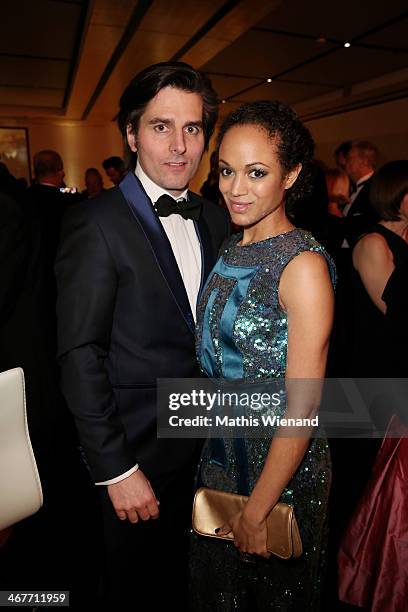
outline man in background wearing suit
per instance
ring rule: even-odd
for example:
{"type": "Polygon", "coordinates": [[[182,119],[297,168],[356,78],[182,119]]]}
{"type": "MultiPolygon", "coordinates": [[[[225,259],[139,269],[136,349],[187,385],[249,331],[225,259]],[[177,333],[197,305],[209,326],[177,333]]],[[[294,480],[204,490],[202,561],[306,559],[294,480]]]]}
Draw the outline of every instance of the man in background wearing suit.
{"type": "Polygon", "coordinates": [[[354,190],[350,197],[350,203],[346,205],[343,214],[345,216],[344,225],[344,232],[346,243],[342,247],[353,247],[356,242],[366,229],[378,221],[379,218],[375,210],[370,204],[369,191],[372,177],[377,166],[378,160],[378,151],[374,144],[367,141],[356,141],[352,143],[351,148],[345,157],[345,170],[354,186],[354,190]]]}
{"type": "Polygon", "coordinates": [[[351,281],[352,273],[352,250],[359,237],[378,220],[378,215],[370,203],[369,197],[371,180],[377,166],[379,153],[375,145],[367,141],[350,141],[348,151],[345,155],[345,170],[349,177],[354,189],[350,197],[350,201],[344,209],[342,218],[336,218],[336,230],[338,246],[334,253],[338,276],[336,295],[336,304],[335,317],[330,350],[328,371],[330,376],[350,376],[354,374],[350,371],[350,352],[353,341],[354,323],[353,289],[351,281]]]}
{"type": "Polygon", "coordinates": [[[178,610],[187,609],[187,560],[188,532],[191,522],[193,480],[200,448],[198,441],[189,439],[157,439],[156,384],[157,378],[190,378],[198,375],[195,354],[194,322],[197,298],[216,259],[218,250],[228,232],[227,217],[221,208],[188,191],[188,183],[195,174],[214,127],[217,115],[217,97],[207,78],[186,63],[168,62],[148,67],[133,79],[121,97],[118,122],[126,144],[132,169],[118,186],[67,214],[56,268],[58,287],[59,358],[62,370],[62,387],[69,406],[75,416],[83,448],[96,484],[100,489],[104,522],[108,586],[107,599],[114,609],[134,608],[140,598],[150,597],[155,608],[174,607],[178,610]]]}
{"type": "MultiPolygon", "coordinates": [[[[355,323],[354,316],[355,309],[352,276],[353,269],[352,258],[352,250],[361,235],[379,220],[378,215],[370,203],[370,185],[378,163],[379,152],[376,146],[368,141],[351,141],[351,146],[345,155],[345,163],[344,168],[349,177],[354,189],[343,212],[344,218],[340,219],[340,229],[339,233],[341,245],[338,249],[335,257],[338,276],[336,291],[336,301],[335,318],[330,345],[328,375],[336,377],[355,377],[351,362],[355,323]]],[[[371,469],[373,460],[373,440],[359,438],[351,439],[331,438],[330,443],[333,475],[331,497],[331,526],[330,537],[332,550],[337,551],[342,534],[351,517],[371,469]],[[349,479],[352,472],[353,478],[349,479]]],[[[329,564],[331,579],[335,588],[338,573],[335,554],[329,564]]]]}
{"type": "MultiPolygon", "coordinates": [[[[24,372],[28,427],[44,495],[44,504],[38,512],[13,526],[13,534],[0,553],[0,589],[14,589],[23,584],[26,589],[62,589],[70,591],[70,606],[75,607],[77,603],[89,608],[97,590],[97,579],[95,561],[98,557],[96,502],[87,471],[80,459],[77,447],[77,437],[72,416],[68,411],[59,388],[59,375],[56,359],[56,325],[55,310],[56,294],[53,267],[65,197],[55,184],[37,185],[26,193],[19,186],[19,182],[3,169],[0,188],[0,371],[21,367],[24,372]]],[[[57,153],[47,151],[35,156],[35,170],[46,167],[60,176],[63,172],[61,159],[57,153]]],[[[54,182],[60,181],[57,175],[54,182]]]]}
{"type": "Polygon", "coordinates": [[[125,174],[126,170],[123,160],[117,156],[111,156],[103,161],[102,165],[108,178],[110,179],[114,186],[119,185],[125,174]]]}

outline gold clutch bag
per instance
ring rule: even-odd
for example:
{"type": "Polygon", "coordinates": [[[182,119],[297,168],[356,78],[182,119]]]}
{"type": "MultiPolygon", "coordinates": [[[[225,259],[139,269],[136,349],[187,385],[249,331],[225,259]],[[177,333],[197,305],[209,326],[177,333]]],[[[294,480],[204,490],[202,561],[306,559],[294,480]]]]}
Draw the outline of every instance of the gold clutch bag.
{"type": "MultiPolygon", "coordinates": [[[[233,532],[221,536],[215,533],[215,529],[230,521],[232,517],[243,509],[249,497],[207,488],[199,488],[196,492],[193,505],[192,525],[195,532],[201,535],[215,538],[233,540],[233,532]]],[[[282,559],[300,558],[303,550],[301,539],[293,507],[287,504],[278,502],[269,514],[266,521],[267,527],[267,551],[282,559]]]]}

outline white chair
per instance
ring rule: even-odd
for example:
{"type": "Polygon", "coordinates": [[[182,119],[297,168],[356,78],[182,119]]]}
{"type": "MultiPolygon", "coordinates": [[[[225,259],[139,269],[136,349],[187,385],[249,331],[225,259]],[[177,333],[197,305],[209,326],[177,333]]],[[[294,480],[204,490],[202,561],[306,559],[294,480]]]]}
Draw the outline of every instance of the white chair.
{"type": "Polygon", "coordinates": [[[4,529],[33,514],[39,510],[43,503],[43,497],[40,479],[28,431],[24,378],[24,374],[22,368],[15,368],[10,370],[0,373],[0,530],[4,529]]]}

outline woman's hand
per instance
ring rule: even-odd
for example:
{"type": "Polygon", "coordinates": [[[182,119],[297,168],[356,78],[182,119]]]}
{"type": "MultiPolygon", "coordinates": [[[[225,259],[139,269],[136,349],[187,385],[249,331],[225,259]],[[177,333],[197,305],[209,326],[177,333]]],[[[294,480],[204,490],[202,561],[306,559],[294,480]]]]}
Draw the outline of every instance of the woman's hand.
{"type": "Polygon", "coordinates": [[[251,519],[245,511],[238,512],[231,520],[230,523],[222,526],[217,533],[220,535],[226,535],[232,531],[234,538],[234,544],[240,552],[245,553],[257,554],[265,558],[271,557],[266,548],[267,536],[266,520],[258,521],[251,519]]]}

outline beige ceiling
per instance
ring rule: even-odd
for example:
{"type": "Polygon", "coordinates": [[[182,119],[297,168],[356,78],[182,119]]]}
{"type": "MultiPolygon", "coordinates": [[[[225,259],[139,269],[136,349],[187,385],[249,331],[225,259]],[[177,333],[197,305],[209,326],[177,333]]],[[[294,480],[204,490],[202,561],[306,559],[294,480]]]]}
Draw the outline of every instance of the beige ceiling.
{"type": "Polygon", "coordinates": [[[280,99],[294,106],[303,118],[310,119],[408,96],[408,0],[367,1],[344,0],[340,3],[328,0],[118,0],[2,0],[2,19],[0,25],[0,117],[40,117],[56,122],[64,120],[101,124],[113,121],[118,109],[119,97],[130,80],[139,70],[152,63],[172,59],[184,60],[202,69],[210,76],[220,99],[222,115],[243,102],[258,99],[280,99]]]}

